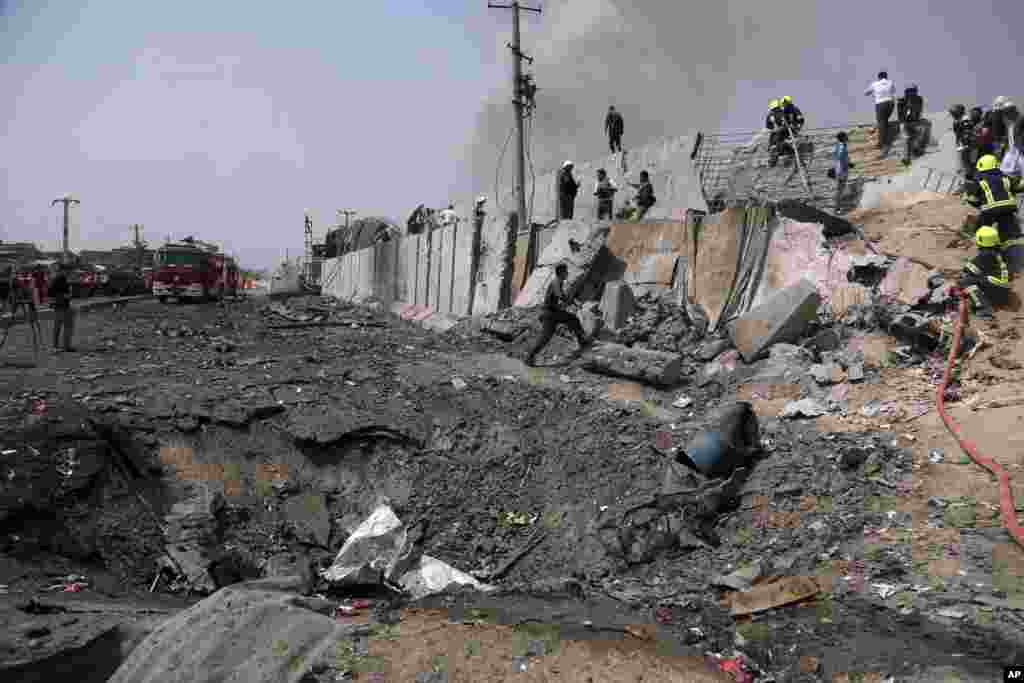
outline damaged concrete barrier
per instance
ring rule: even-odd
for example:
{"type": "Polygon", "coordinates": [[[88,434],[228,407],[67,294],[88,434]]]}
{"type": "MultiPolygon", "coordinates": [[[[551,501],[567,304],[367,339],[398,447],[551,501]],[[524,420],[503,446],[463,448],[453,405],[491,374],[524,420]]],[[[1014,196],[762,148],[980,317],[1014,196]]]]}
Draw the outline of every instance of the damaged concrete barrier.
{"type": "Polygon", "coordinates": [[[606,283],[600,307],[603,312],[606,326],[610,329],[617,330],[623,327],[636,308],[636,302],[630,287],[626,282],[620,280],[606,283]]]}
{"type": "Polygon", "coordinates": [[[596,345],[583,354],[584,368],[594,372],[638,380],[646,383],[664,386],[673,386],[679,382],[682,368],[682,355],[652,350],[634,348],[612,343],[596,345]]]}
{"type": "Polygon", "coordinates": [[[520,307],[532,307],[541,305],[549,283],[554,276],[555,266],[564,262],[568,268],[568,276],[564,286],[566,295],[574,296],[586,283],[605,248],[610,229],[608,224],[599,224],[580,221],[561,221],[556,229],[551,241],[543,251],[535,269],[530,275],[525,287],[521,290],[516,298],[514,305],[520,307]]]}
{"type": "Polygon", "coordinates": [[[821,300],[814,284],[804,278],[795,284],[780,291],[763,304],[740,317],[730,328],[730,335],[735,346],[747,363],[755,362],[771,345],[780,342],[795,342],[815,317],[821,300]]]}

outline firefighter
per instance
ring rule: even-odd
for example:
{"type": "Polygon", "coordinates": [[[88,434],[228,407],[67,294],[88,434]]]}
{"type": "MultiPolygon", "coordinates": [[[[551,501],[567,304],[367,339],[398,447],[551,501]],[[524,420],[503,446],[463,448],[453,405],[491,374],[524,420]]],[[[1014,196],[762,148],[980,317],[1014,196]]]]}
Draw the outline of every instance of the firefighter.
{"type": "Polygon", "coordinates": [[[786,150],[782,149],[787,138],[786,122],[783,105],[778,99],[770,100],[769,107],[769,111],[766,117],[765,126],[771,132],[769,140],[769,148],[770,152],[769,167],[774,167],[778,161],[778,157],[786,150]]]}
{"type": "Polygon", "coordinates": [[[564,289],[564,284],[568,275],[568,266],[564,263],[559,263],[555,269],[555,276],[548,285],[541,314],[542,332],[535,345],[528,354],[524,364],[530,367],[535,367],[537,354],[548,344],[554,335],[558,325],[565,325],[570,329],[577,339],[580,353],[593,342],[587,339],[578,318],[563,307],[567,301],[564,289]]]}
{"type": "Polygon", "coordinates": [[[804,125],[805,121],[802,112],[793,102],[792,97],[785,96],[780,99],[780,103],[783,109],[784,119],[794,135],[798,135],[804,125]]]}
{"type": "Polygon", "coordinates": [[[992,319],[993,315],[992,302],[1001,305],[1007,303],[1009,288],[1009,273],[1006,261],[1001,253],[999,233],[995,227],[986,225],[978,229],[975,239],[978,250],[976,257],[965,264],[958,285],[970,299],[974,313],[979,318],[992,319]]]}
{"type": "Polygon", "coordinates": [[[53,334],[53,344],[55,352],[73,352],[72,342],[74,325],[74,311],[71,304],[71,288],[68,279],[68,274],[71,268],[69,263],[65,260],[60,262],[58,274],[49,285],[48,295],[51,300],[51,307],[54,313],[53,334]],[[63,331],[63,344],[61,344],[62,338],[63,331]]]}
{"type": "Polygon", "coordinates": [[[1005,254],[1011,272],[1018,272],[1024,268],[1024,245],[1018,220],[1016,194],[1024,191],[1024,179],[1003,175],[999,168],[999,162],[994,155],[988,154],[980,158],[976,166],[977,175],[975,179],[965,184],[966,201],[979,210],[977,225],[994,225],[998,227],[1001,248],[1005,254]]]}

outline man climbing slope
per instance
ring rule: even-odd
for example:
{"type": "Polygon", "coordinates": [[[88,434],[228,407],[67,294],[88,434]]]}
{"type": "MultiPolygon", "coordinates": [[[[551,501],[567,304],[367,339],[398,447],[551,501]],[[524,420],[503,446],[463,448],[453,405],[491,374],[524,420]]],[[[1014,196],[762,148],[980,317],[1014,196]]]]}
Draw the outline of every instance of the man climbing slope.
{"type": "Polygon", "coordinates": [[[878,148],[881,153],[889,146],[889,119],[892,115],[895,104],[895,90],[893,82],[889,79],[886,71],[880,71],[876,80],[865,90],[864,94],[874,96],[878,134],[878,148]]]}

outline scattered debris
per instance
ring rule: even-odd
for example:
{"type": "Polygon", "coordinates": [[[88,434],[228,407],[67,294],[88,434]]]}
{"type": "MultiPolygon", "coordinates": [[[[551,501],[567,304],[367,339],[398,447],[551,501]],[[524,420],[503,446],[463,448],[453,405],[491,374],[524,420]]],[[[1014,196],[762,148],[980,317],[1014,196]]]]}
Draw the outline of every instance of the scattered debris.
{"type": "Polygon", "coordinates": [[[682,394],[673,402],[672,407],[679,409],[684,409],[688,407],[693,404],[693,399],[689,397],[684,394],[682,394]]]}

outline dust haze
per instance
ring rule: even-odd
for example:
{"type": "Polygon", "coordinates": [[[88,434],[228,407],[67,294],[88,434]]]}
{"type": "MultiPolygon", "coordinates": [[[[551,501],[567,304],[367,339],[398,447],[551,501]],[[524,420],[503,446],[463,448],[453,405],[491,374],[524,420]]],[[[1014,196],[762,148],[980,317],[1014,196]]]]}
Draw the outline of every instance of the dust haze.
{"type": "MultiPolygon", "coordinates": [[[[543,3],[543,16],[525,15],[522,26],[524,51],[536,60],[524,69],[533,73],[539,89],[529,148],[536,175],[550,170],[565,160],[588,161],[608,152],[602,121],[610,103],[622,111],[625,121],[624,147],[628,149],[662,137],[681,134],[692,128],[716,129],[735,94],[737,73],[746,81],[773,80],[799,69],[801,42],[784,36],[810,35],[817,23],[815,3],[808,0],[790,0],[783,5],[736,0],[667,3],[662,0],[556,0],[543,3]]],[[[484,103],[467,148],[460,174],[460,185],[493,196],[498,157],[514,123],[511,103],[511,57],[505,44],[511,40],[511,17],[506,34],[495,37],[510,76],[484,103]]],[[[505,153],[500,171],[500,186],[511,186],[515,174],[514,136],[505,153]]],[[[762,112],[750,112],[756,121],[762,112]]]]}

